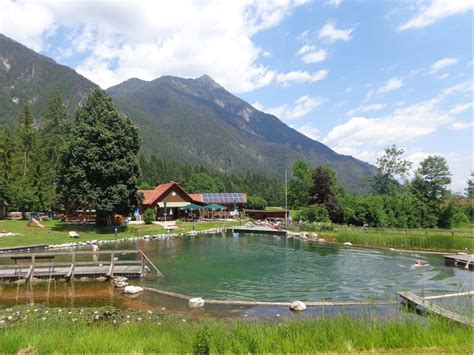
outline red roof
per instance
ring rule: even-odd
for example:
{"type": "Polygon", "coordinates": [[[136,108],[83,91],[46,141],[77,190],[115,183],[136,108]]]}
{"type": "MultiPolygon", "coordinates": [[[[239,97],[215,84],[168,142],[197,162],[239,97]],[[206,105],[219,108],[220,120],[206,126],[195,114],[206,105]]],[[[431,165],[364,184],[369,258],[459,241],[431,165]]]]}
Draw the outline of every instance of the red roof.
{"type": "Polygon", "coordinates": [[[198,202],[203,202],[203,199],[202,194],[189,194],[189,195],[192,199],[193,201],[198,202]]]}
{"type": "Polygon", "coordinates": [[[138,190],[144,194],[144,200],[142,204],[145,205],[150,205],[154,203],[155,201],[160,199],[164,193],[168,191],[171,187],[175,185],[182,189],[178,184],[174,182],[169,182],[171,183],[162,184],[158,185],[154,190],[138,190]]]}

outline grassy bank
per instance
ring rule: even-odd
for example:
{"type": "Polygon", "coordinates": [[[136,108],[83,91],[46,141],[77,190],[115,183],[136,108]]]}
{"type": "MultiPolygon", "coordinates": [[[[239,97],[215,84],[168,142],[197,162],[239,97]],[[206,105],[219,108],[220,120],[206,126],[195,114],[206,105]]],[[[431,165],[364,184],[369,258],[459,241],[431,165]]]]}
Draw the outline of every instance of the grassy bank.
{"type": "Polygon", "coordinates": [[[387,229],[369,229],[353,228],[341,226],[334,226],[329,229],[327,225],[322,227],[315,225],[306,225],[295,229],[300,231],[315,232],[327,241],[341,243],[350,242],[355,245],[371,247],[379,247],[403,249],[445,252],[456,252],[463,251],[472,252],[474,249],[474,239],[471,232],[467,231],[456,231],[405,229],[407,230],[387,229]]]}
{"type": "Polygon", "coordinates": [[[10,313],[14,316],[0,327],[0,350],[7,353],[15,353],[21,350],[48,352],[194,352],[202,353],[211,352],[231,352],[235,353],[260,352],[306,352],[329,351],[333,352],[390,351],[405,353],[412,352],[473,352],[472,329],[436,318],[382,320],[375,317],[356,319],[346,316],[341,316],[293,321],[272,322],[268,321],[244,321],[228,322],[213,320],[187,320],[168,318],[144,312],[140,313],[114,313],[109,317],[103,317],[103,311],[97,314],[88,310],[80,314],[75,309],[70,315],[67,309],[63,310],[42,308],[36,311],[31,307],[30,311],[23,309],[17,314],[15,309],[3,313],[7,320],[10,313]]]}
{"type": "MultiPolygon", "coordinates": [[[[18,221],[0,220],[0,232],[9,232],[19,234],[14,236],[8,236],[0,237],[0,248],[16,246],[43,244],[54,244],[67,243],[73,241],[81,241],[98,240],[117,239],[129,237],[149,235],[165,233],[164,228],[158,225],[153,224],[149,225],[130,225],[126,227],[118,228],[116,237],[114,228],[110,227],[96,227],[92,225],[76,225],[64,224],[57,221],[48,221],[44,222],[44,228],[34,227],[27,226],[27,221],[21,220],[18,221]],[[72,239],[68,237],[68,232],[74,230],[80,234],[80,238],[76,239],[72,239]]],[[[178,221],[177,225],[180,228],[173,233],[184,233],[194,229],[198,231],[225,226],[238,225],[240,221],[206,221],[194,223],[178,221]]]]}

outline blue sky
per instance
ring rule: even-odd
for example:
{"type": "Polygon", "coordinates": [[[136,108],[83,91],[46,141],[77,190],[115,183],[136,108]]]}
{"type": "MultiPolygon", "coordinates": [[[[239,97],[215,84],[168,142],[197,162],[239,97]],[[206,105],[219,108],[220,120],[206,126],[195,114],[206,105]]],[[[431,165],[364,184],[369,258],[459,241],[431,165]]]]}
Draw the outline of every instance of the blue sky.
{"type": "Polygon", "coordinates": [[[469,0],[383,1],[356,0],[200,1],[178,1],[171,3],[147,1],[112,2],[70,1],[22,1],[0,0],[0,32],[72,68],[105,88],[133,77],[150,80],[163,75],[194,77],[207,73],[230,91],[262,110],[274,114],[295,129],[328,145],[339,153],[346,154],[374,163],[388,145],[395,144],[405,149],[407,158],[417,164],[429,154],[443,155],[449,162],[453,176],[452,190],[461,192],[472,169],[473,59],[472,39],[474,2],[469,0]]]}

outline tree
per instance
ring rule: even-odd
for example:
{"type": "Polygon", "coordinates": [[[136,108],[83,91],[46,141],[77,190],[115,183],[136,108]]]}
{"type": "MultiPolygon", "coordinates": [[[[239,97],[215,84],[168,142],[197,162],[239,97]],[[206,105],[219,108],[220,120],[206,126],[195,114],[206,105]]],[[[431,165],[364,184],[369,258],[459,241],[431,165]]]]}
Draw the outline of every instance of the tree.
{"type": "Polygon", "coordinates": [[[255,195],[251,196],[248,196],[247,201],[246,207],[249,209],[264,210],[267,206],[267,201],[262,197],[255,195]]]}
{"type": "Polygon", "coordinates": [[[44,183],[44,202],[47,208],[51,210],[58,207],[57,202],[57,183],[61,152],[64,148],[67,136],[70,126],[70,121],[68,117],[66,108],[63,103],[60,95],[54,95],[43,114],[39,131],[40,149],[44,150],[37,159],[41,158],[46,162],[41,166],[36,169],[42,168],[43,179],[44,183]]]}
{"type": "Polygon", "coordinates": [[[209,193],[221,191],[221,187],[218,181],[208,174],[203,172],[200,173],[196,173],[191,175],[190,179],[186,181],[185,186],[186,190],[190,193],[209,193]]]}
{"type": "Polygon", "coordinates": [[[7,200],[9,203],[11,200],[11,192],[12,170],[13,143],[11,134],[10,129],[4,128],[3,135],[0,140],[0,197],[7,200]]]}
{"type": "Polygon", "coordinates": [[[467,188],[465,189],[467,197],[473,199],[474,197],[474,172],[471,172],[470,176],[467,180],[467,188]]]}
{"type": "Polygon", "coordinates": [[[307,206],[309,201],[309,189],[311,188],[314,169],[310,164],[303,160],[297,160],[293,166],[293,179],[289,181],[288,190],[288,198],[290,206],[294,208],[298,208],[303,206],[307,206]]]}
{"type": "Polygon", "coordinates": [[[322,167],[320,166],[314,170],[312,185],[309,191],[309,204],[323,205],[329,214],[330,219],[335,222],[339,220],[340,211],[335,193],[336,187],[336,178],[335,171],[328,167],[322,167]]]}
{"type": "Polygon", "coordinates": [[[103,90],[97,89],[89,95],[84,104],[77,109],[75,122],[72,127],[60,159],[61,163],[58,188],[60,195],[60,200],[68,210],[81,208],[90,210],[95,209],[98,224],[110,224],[111,216],[116,213],[124,215],[128,215],[137,205],[139,201],[139,195],[137,191],[137,183],[139,172],[138,162],[136,157],[140,147],[140,141],[137,127],[133,125],[130,120],[119,113],[112,101],[103,90]]]}
{"type": "Polygon", "coordinates": [[[15,130],[16,146],[16,151],[18,166],[18,171],[20,176],[26,176],[28,171],[29,165],[31,161],[31,153],[33,148],[36,130],[33,119],[27,104],[25,104],[19,118],[16,131],[15,130]]]}
{"type": "Polygon", "coordinates": [[[434,156],[429,156],[421,162],[419,167],[415,173],[415,178],[413,181],[413,188],[423,196],[427,201],[439,203],[449,192],[447,188],[451,181],[449,169],[446,159],[444,157],[433,155],[434,156]]]}
{"type": "Polygon", "coordinates": [[[377,159],[378,170],[377,174],[373,179],[373,186],[374,192],[381,194],[392,193],[399,184],[397,180],[398,179],[407,181],[408,173],[412,166],[412,163],[401,158],[405,152],[402,148],[397,148],[395,144],[390,147],[387,147],[383,156],[377,159]]]}
{"type": "Polygon", "coordinates": [[[320,222],[325,223],[330,221],[329,217],[328,212],[324,206],[320,205],[310,205],[312,206],[307,206],[301,209],[298,218],[304,221],[309,223],[320,222]]]}
{"type": "Polygon", "coordinates": [[[146,224],[152,224],[152,223],[155,219],[156,218],[154,209],[150,208],[147,208],[144,213],[143,217],[145,225],[146,224]]]}

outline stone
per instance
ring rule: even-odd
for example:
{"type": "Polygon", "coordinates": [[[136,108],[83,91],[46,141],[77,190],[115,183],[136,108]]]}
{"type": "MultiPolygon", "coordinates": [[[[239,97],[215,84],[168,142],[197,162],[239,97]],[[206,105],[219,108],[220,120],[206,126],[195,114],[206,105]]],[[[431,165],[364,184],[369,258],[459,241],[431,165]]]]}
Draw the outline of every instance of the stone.
{"type": "Polygon", "coordinates": [[[128,281],[129,280],[125,277],[121,276],[118,276],[113,278],[113,283],[124,282],[128,281]]]}
{"type": "Polygon", "coordinates": [[[68,234],[69,237],[72,238],[78,238],[81,236],[75,231],[70,231],[68,234]]]}
{"type": "Polygon", "coordinates": [[[144,291],[144,289],[142,287],[130,285],[124,288],[124,293],[127,294],[136,294],[144,291]]]}
{"type": "Polygon", "coordinates": [[[124,288],[128,286],[128,283],[124,281],[119,282],[115,283],[114,282],[114,287],[119,288],[124,288]]]}
{"type": "Polygon", "coordinates": [[[295,311],[304,311],[306,309],[306,305],[301,301],[294,301],[290,306],[290,310],[295,311]]]}
{"type": "Polygon", "coordinates": [[[319,238],[317,241],[318,243],[323,244],[327,241],[323,238],[319,238]]]}
{"type": "Polygon", "coordinates": [[[352,246],[352,243],[350,242],[345,242],[344,245],[347,246],[352,246]]]}
{"type": "Polygon", "coordinates": [[[205,303],[204,299],[200,298],[191,298],[188,303],[189,307],[194,308],[203,307],[205,303]]]}

